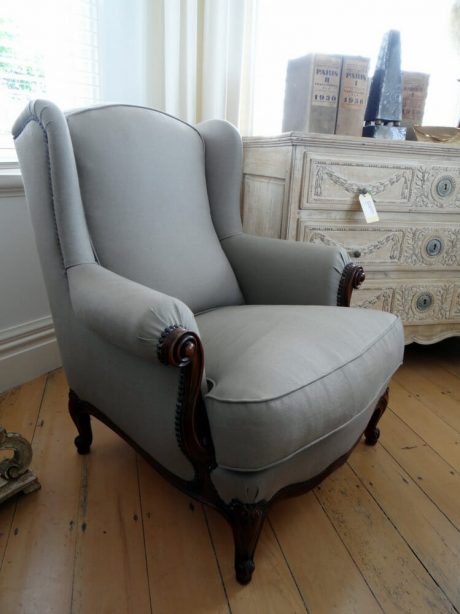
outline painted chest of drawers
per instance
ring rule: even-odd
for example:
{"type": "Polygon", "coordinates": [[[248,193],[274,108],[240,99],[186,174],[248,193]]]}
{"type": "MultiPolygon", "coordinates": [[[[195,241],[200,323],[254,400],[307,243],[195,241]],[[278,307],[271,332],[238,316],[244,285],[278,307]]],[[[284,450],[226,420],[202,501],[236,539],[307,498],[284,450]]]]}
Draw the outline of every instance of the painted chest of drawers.
{"type": "Polygon", "coordinates": [[[405,325],[406,342],[432,343],[453,335],[460,335],[460,148],[416,142],[393,142],[370,139],[294,133],[276,137],[244,138],[244,174],[242,194],[242,212],[245,231],[254,234],[344,247],[353,261],[362,265],[366,273],[366,280],[361,289],[353,293],[352,305],[386,310],[400,315],[405,325]],[[379,216],[378,222],[367,225],[359,203],[359,193],[367,190],[373,197],[379,216]]]}

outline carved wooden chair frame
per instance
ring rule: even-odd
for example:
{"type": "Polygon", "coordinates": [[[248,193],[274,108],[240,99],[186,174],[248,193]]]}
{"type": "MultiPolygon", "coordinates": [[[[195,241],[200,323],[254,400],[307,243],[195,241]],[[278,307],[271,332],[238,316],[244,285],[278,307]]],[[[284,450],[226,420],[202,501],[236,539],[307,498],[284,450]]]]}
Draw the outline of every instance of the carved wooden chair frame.
{"type": "MultiPolygon", "coordinates": [[[[159,341],[157,349],[159,358],[163,363],[180,369],[180,375],[175,419],[177,443],[194,468],[195,474],[193,481],[182,480],[161,466],[93,405],[81,400],[71,389],[69,393],[69,411],[79,433],[74,442],[80,454],[88,454],[92,441],[90,415],[94,416],[120,435],[134,448],[162,475],[186,494],[218,510],[231,525],[234,540],[236,577],[242,585],[250,582],[254,568],[254,554],[262,527],[268,511],[272,504],[279,499],[307,492],[319,483],[330,473],[345,462],[357,443],[345,454],[318,475],[305,482],[290,485],[280,490],[268,501],[262,501],[255,504],[247,504],[236,500],[226,503],[220,497],[211,480],[211,472],[217,465],[204,402],[200,392],[204,366],[204,351],[198,334],[177,326],[166,328],[159,341]]],[[[349,263],[344,268],[338,289],[337,306],[349,306],[353,289],[360,286],[365,277],[362,267],[349,263]]],[[[377,424],[387,405],[388,390],[380,400],[364,433],[367,444],[374,445],[380,436],[377,424]]]]}

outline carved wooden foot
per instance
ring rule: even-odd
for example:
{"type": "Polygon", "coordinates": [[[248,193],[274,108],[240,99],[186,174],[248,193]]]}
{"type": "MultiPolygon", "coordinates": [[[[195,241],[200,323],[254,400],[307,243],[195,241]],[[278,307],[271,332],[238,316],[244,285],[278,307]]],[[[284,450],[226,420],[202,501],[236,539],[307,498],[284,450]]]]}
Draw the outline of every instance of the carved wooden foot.
{"type": "Polygon", "coordinates": [[[375,445],[379,438],[380,434],[380,430],[377,425],[383,414],[386,408],[388,403],[389,389],[387,388],[385,392],[380,399],[366,429],[364,433],[365,437],[365,441],[367,445],[375,445]]]}
{"type": "Polygon", "coordinates": [[[232,501],[230,505],[230,521],[232,528],[234,538],[235,552],[235,567],[236,577],[239,583],[244,585],[250,583],[255,566],[253,558],[263,524],[267,513],[268,507],[266,503],[262,502],[258,504],[246,504],[236,501],[232,501]]]}
{"type": "Polygon", "coordinates": [[[77,428],[79,435],[75,438],[74,442],[77,449],[78,453],[83,455],[89,453],[92,440],[92,432],[90,420],[90,415],[87,409],[85,402],[80,400],[74,391],[70,390],[69,393],[69,401],[68,406],[70,415],[77,428]]]}
{"type": "Polygon", "coordinates": [[[0,476],[0,503],[1,503],[19,493],[28,494],[41,488],[40,482],[39,482],[37,477],[29,470],[28,470],[17,478],[9,480],[6,480],[0,476]]]}
{"type": "Polygon", "coordinates": [[[8,433],[4,428],[0,426],[0,450],[13,450],[13,457],[3,459],[0,463],[0,503],[4,501],[19,492],[28,493],[41,488],[37,478],[28,468],[32,458],[32,449],[30,443],[18,433],[8,433]]]}

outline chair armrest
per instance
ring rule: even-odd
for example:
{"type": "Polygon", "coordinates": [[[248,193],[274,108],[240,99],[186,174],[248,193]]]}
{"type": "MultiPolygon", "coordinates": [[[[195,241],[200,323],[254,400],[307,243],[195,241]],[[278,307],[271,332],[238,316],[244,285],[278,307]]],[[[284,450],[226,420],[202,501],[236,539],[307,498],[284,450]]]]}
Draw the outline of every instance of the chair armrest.
{"type": "Polygon", "coordinates": [[[234,270],[244,297],[249,304],[292,304],[347,305],[347,294],[351,295],[351,289],[360,283],[350,274],[356,269],[344,249],[314,244],[259,237],[242,233],[223,240],[222,245],[234,270]]]}
{"type": "Polygon", "coordinates": [[[177,327],[198,334],[198,329],[193,313],[184,303],[177,299],[122,277],[96,264],[79,264],[67,270],[71,302],[75,315],[88,327],[113,344],[133,354],[152,361],[158,361],[159,341],[165,338],[165,331],[170,331],[177,327]]]}
{"type": "Polygon", "coordinates": [[[115,345],[130,353],[152,361],[157,361],[180,368],[180,372],[175,422],[177,443],[194,467],[197,474],[201,471],[203,466],[208,467],[213,463],[214,456],[205,407],[201,397],[201,387],[204,382],[204,355],[195,318],[190,309],[180,300],[122,277],[96,264],[80,264],[67,270],[71,302],[75,315],[91,329],[115,345]]]}

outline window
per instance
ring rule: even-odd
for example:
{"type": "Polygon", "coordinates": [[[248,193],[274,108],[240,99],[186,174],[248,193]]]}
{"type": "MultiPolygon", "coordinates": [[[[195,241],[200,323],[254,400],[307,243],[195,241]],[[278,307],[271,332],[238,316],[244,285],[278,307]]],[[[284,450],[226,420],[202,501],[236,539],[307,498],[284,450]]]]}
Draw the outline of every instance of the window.
{"type": "Polygon", "coordinates": [[[276,134],[281,132],[287,60],[313,52],[367,56],[371,58],[371,77],[384,33],[391,29],[399,30],[401,34],[402,69],[430,73],[430,80],[424,120],[424,125],[445,125],[456,126],[459,120],[460,109],[460,31],[458,19],[459,3],[454,0],[433,0],[422,2],[418,0],[371,0],[327,0],[320,2],[305,0],[260,0],[256,39],[256,53],[254,83],[254,119],[253,134],[276,134]],[[455,21],[454,4],[457,11],[455,21]]]}
{"type": "Polygon", "coordinates": [[[4,158],[14,156],[11,134],[11,125],[30,99],[41,97],[50,98],[65,109],[93,103],[99,100],[99,79],[97,34],[97,9],[96,0],[42,0],[38,2],[31,0],[2,0],[2,9],[0,15],[0,152],[4,158]]]}

